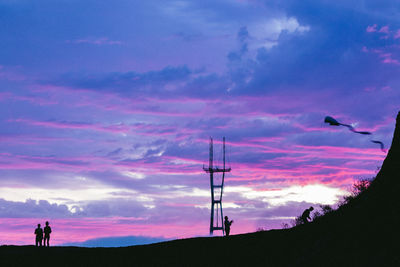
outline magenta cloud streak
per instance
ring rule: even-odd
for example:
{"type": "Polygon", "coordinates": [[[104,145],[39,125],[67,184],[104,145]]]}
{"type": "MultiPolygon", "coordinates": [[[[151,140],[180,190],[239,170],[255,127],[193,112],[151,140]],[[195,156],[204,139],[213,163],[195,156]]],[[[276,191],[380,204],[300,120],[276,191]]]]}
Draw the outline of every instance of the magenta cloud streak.
{"type": "Polygon", "coordinates": [[[54,245],[112,236],[136,236],[174,238],[208,235],[210,205],[209,178],[203,170],[203,164],[208,164],[209,137],[214,137],[215,165],[221,165],[221,139],[226,136],[227,164],[233,169],[227,176],[223,211],[234,219],[233,234],[253,231],[260,227],[271,229],[291,220],[307,206],[337,202],[357,179],[374,177],[385,156],[366,136],[355,135],[346,129],[325,125],[324,116],[332,116],[358,129],[371,132],[389,147],[399,104],[400,26],[396,19],[387,16],[387,10],[396,6],[392,3],[384,7],[365,5],[363,10],[349,1],[330,2],[292,2],[276,5],[273,1],[215,2],[183,1],[179,4],[162,1],[132,1],[112,3],[85,1],[66,1],[54,7],[39,0],[34,4],[26,2],[2,4],[5,27],[0,34],[2,45],[0,68],[0,178],[0,213],[2,242],[9,244],[32,244],[35,225],[48,219],[54,228],[54,245]],[[317,16],[326,10],[332,13],[328,16],[317,16]]]}

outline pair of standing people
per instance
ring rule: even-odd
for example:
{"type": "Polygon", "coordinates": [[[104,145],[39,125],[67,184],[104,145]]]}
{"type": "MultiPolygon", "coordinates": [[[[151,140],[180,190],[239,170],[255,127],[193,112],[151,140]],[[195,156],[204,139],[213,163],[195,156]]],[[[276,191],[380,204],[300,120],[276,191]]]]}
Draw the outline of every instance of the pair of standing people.
{"type": "Polygon", "coordinates": [[[39,226],[35,229],[34,233],[36,236],[36,246],[42,246],[43,237],[44,235],[44,246],[46,246],[46,240],[47,242],[47,247],[49,247],[50,234],[52,231],[48,221],[46,221],[46,226],[42,229],[40,224],[37,225],[39,226]]]}

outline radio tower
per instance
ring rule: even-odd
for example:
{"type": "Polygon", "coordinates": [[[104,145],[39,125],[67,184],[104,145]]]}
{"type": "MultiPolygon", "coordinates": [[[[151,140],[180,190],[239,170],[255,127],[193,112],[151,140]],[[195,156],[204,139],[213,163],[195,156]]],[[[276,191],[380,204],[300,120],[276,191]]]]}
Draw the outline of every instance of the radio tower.
{"type": "Polygon", "coordinates": [[[213,167],[213,140],[210,136],[209,160],[209,165],[207,169],[204,165],[203,169],[205,172],[210,174],[211,201],[211,207],[210,230],[210,235],[213,235],[213,230],[222,230],[223,236],[224,234],[223,214],[222,207],[222,199],[225,173],[231,171],[231,168],[225,168],[225,137],[223,137],[223,167],[222,169],[218,167],[213,167]],[[214,173],[222,173],[222,179],[220,184],[214,184],[214,173]],[[214,214],[216,219],[216,222],[214,222],[214,214]],[[218,214],[220,209],[220,218],[218,214]],[[219,226],[219,217],[221,224],[219,226]]]}

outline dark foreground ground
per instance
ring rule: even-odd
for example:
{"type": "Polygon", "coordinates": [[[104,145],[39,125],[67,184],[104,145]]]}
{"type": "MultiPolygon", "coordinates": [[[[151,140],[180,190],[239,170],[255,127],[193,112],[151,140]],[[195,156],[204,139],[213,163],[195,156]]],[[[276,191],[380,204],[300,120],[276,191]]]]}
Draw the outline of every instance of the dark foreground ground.
{"type": "Polygon", "coordinates": [[[369,188],[349,203],[309,224],[289,229],[268,231],[232,236],[228,238],[217,237],[211,238],[197,238],[172,241],[148,245],[117,248],[87,248],[65,247],[38,248],[31,246],[0,246],[0,266],[186,266],[308,266],[336,266],[386,266],[395,267],[400,266],[400,112],[399,114],[391,148],[378,175],[369,188]]]}

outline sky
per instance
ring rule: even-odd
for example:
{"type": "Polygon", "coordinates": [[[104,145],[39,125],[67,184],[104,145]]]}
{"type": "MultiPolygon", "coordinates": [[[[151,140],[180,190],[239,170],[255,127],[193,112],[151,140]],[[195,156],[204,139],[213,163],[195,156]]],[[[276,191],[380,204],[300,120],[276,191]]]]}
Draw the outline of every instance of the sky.
{"type": "Polygon", "coordinates": [[[226,137],[227,165],[233,169],[226,177],[223,198],[223,214],[234,220],[230,234],[253,232],[259,229],[276,229],[289,222],[311,205],[335,205],[357,179],[374,177],[386,155],[369,137],[353,133],[346,128],[326,125],[323,118],[329,115],[360,130],[373,132],[373,138],[390,145],[400,101],[400,5],[398,1],[226,0],[151,0],[147,1],[125,0],[0,0],[0,244],[33,245],[35,226],[49,221],[53,230],[51,241],[52,245],[121,246],[208,235],[211,203],[209,177],[203,170],[203,164],[208,164],[209,138],[213,136],[216,164],[221,166],[222,137],[226,137]]]}

